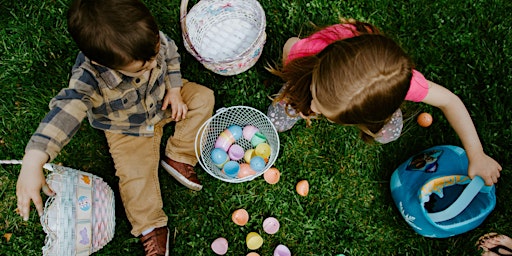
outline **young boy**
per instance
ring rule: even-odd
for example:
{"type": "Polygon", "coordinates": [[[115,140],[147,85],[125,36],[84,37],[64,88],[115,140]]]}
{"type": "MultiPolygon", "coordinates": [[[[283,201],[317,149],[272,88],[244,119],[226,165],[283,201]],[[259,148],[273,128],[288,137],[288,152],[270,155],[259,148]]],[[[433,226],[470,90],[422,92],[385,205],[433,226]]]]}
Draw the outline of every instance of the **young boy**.
{"type": "Polygon", "coordinates": [[[214,104],[213,92],[209,89],[181,78],[180,59],[175,43],[158,29],[156,22],[145,5],[138,0],[74,0],[68,12],[68,30],[81,51],[72,70],[69,87],[62,90],[50,103],[50,111],[42,121],[28,143],[17,184],[18,212],[27,221],[32,200],[40,216],[42,209],[41,188],[48,195],[54,194],[46,183],[42,170],[43,164],[54,159],[79,128],[81,121],[87,116],[92,126],[105,132],[119,181],[120,194],[128,218],[132,226],[131,234],[141,237],[147,255],[169,255],[169,232],[167,226],[168,219],[164,211],[158,176],[160,156],[160,144],[164,125],[172,121],[176,122],[175,133],[167,142],[161,165],[182,184],[197,191],[202,188],[193,167],[197,162],[194,151],[194,141],[197,130],[212,115],[214,104]]]}

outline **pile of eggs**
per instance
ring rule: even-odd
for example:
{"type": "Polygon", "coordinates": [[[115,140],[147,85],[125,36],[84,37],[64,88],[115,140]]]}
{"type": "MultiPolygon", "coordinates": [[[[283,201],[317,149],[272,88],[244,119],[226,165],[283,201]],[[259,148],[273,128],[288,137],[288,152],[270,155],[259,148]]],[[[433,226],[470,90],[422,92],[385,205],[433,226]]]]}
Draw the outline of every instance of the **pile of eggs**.
{"type": "Polygon", "coordinates": [[[215,142],[214,147],[211,152],[211,159],[214,165],[221,169],[224,174],[231,178],[242,178],[254,175],[264,170],[271,154],[271,148],[267,141],[266,136],[260,132],[258,128],[252,125],[247,125],[243,127],[236,125],[231,125],[221,133],[217,138],[215,142]],[[249,142],[252,148],[246,150],[238,143],[242,138],[246,140],[245,144],[249,142]]]}
{"type": "MultiPolygon", "coordinates": [[[[246,237],[246,245],[249,250],[257,250],[263,245],[264,241],[261,235],[257,232],[252,231],[248,233],[246,237]]],[[[262,226],[265,233],[271,235],[275,234],[279,231],[280,227],[280,223],[276,218],[272,217],[267,217],[263,222],[262,226]]],[[[218,255],[225,255],[228,250],[228,240],[223,237],[219,237],[213,241],[211,245],[211,249],[218,255]]],[[[249,214],[245,209],[241,208],[242,209],[235,210],[232,215],[232,219],[234,223],[240,226],[244,226],[248,222],[249,218],[249,214]]],[[[288,247],[280,243],[274,250],[273,256],[292,256],[291,252],[288,247]]],[[[249,256],[259,256],[259,254],[255,252],[251,252],[246,255],[249,256]]]]}

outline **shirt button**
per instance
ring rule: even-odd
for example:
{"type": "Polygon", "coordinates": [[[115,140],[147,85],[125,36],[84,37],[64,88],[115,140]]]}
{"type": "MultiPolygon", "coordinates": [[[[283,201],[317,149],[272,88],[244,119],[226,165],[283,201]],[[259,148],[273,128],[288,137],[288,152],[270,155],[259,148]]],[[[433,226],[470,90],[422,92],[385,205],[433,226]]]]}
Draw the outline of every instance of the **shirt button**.
{"type": "Polygon", "coordinates": [[[136,78],[135,82],[138,83],[140,82],[140,78],[136,78]]]}
{"type": "Polygon", "coordinates": [[[148,106],[151,108],[155,105],[152,103],[148,106]]]}

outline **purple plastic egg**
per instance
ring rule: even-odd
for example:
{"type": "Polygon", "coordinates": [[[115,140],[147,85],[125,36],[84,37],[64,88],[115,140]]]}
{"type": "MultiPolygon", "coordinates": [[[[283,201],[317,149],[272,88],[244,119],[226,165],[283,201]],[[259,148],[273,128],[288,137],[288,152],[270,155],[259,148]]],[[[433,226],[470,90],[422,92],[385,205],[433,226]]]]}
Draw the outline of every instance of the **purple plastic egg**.
{"type": "Polygon", "coordinates": [[[224,255],[227,253],[228,247],[228,241],[223,237],[219,237],[213,241],[211,245],[211,249],[218,255],[224,255]]]}
{"type": "Polygon", "coordinates": [[[273,234],[277,233],[280,227],[280,223],[279,222],[276,218],[272,217],[267,217],[263,222],[263,228],[265,232],[269,234],[273,234]]]}
{"type": "Polygon", "coordinates": [[[279,244],[274,251],[274,252],[273,256],[291,256],[291,251],[285,245],[279,244]]]}
{"type": "Polygon", "coordinates": [[[239,145],[235,144],[234,144],[229,148],[228,153],[230,159],[235,161],[239,160],[243,158],[245,153],[244,149],[239,145]]]}

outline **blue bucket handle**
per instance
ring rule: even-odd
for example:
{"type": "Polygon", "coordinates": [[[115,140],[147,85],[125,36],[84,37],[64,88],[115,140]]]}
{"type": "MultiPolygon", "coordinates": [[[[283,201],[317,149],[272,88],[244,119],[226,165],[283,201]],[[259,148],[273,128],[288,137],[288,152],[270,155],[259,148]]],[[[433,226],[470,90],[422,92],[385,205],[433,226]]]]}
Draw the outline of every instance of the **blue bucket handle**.
{"type": "Polygon", "coordinates": [[[475,176],[472,180],[466,187],[461,194],[454,203],[452,203],[449,207],[442,211],[433,213],[428,213],[428,217],[434,222],[441,222],[449,220],[457,216],[465,209],[466,209],[479,192],[489,192],[489,188],[493,186],[486,186],[484,181],[480,176],[475,176]]]}

